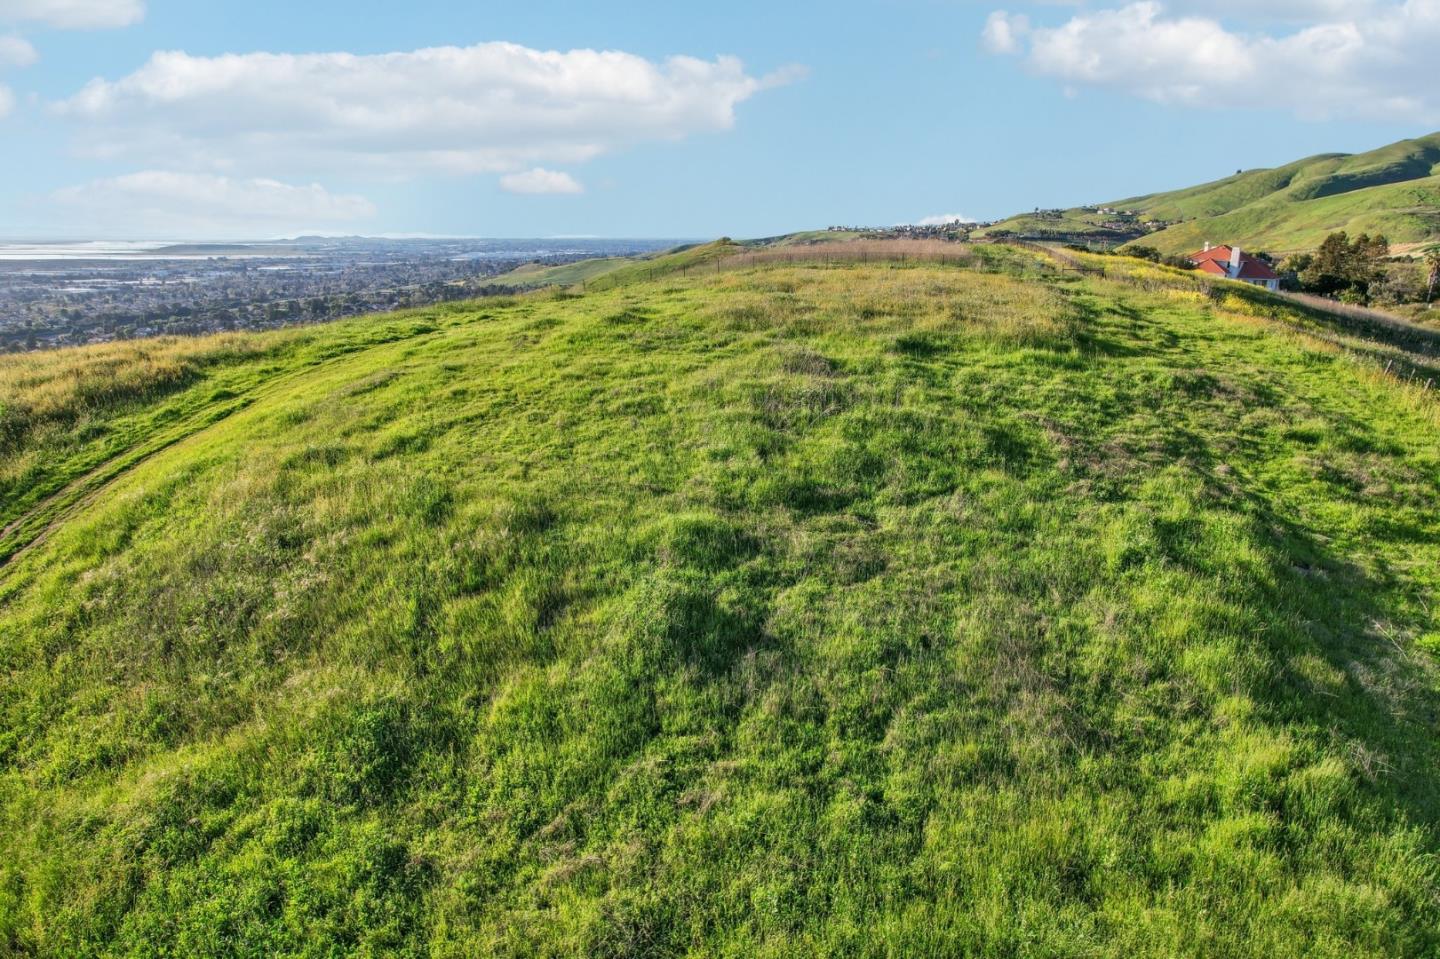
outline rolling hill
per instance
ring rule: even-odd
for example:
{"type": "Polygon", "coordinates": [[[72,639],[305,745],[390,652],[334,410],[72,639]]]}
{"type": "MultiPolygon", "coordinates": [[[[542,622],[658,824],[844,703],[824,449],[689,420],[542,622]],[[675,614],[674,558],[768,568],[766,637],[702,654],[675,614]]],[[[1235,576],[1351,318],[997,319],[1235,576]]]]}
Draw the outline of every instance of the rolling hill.
{"type": "Polygon", "coordinates": [[[652,279],[688,270],[741,252],[745,247],[726,238],[711,243],[687,245],[651,255],[587,259],[568,264],[547,267],[539,264],[530,264],[496,278],[497,284],[537,289],[549,287],[608,287],[640,279],[652,279]]]}
{"type": "Polygon", "coordinates": [[[0,953],[18,956],[1291,956],[1425,956],[1440,948],[1440,404],[1420,383],[1437,372],[1436,345],[1364,340],[1264,293],[1115,257],[1087,276],[1020,249],[981,245],[953,263],[761,263],[726,270],[722,244],[654,260],[587,293],[547,292],[264,334],[139,342],[0,358],[0,953]]]}
{"type": "MultiPolygon", "coordinates": [[[[1385,234],[1396,245],[1426,245],[1440,241],[1440,133],[1356,155],[1332,154],[1313,157],[1274,169],[1253,170],[1193,188],[1129,198],[1101,206],[1137,213],[1140,224],[1161,221],[1171,225],[1145,236],[1142,242],[1172,253],[1190,252],[1208,241],[1236,243],[1277,253],[1314,248],[1330,232],[1385,234]]],[[[1104,224],[1114,218],[1089,208],[1079,208],[1042,220],[1031,215],[997,224],[993,229],[1030,233],[1045,230],[1081,235],[1105,233],[1104,224]]]]}

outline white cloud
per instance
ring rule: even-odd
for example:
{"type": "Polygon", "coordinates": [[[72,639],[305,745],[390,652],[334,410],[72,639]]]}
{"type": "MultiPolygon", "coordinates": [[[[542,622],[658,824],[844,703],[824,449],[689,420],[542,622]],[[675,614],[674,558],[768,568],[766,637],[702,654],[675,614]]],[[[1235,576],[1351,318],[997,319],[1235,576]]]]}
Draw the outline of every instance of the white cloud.
{"type": "Polygon", "coordinates": [[[38,53],[32,45],[22,38],[14,36],[0,36],[0,68],[15,67],[19,68],[28,67],[38,61],[38,53]]]}
{"type": "Polygon", "coordinates": [[[982,34],[982,41],[989,51],[999,54],[1012,54],[1018,52],[1023,37],[1029,30],[1029,19],[1023,15],[1012,15],[1005,11],[994,11],[988,18],[982,34]]]}
{"type": "Polygon", "coordinates": [[[49,197],[54,219],[68,228],[83,227],[91,234],[111,233],[129,236],[215,237],[222,236],[244,237],[303,232],[319,227],[365,220],[377,214],[374,205],[362,196],[334,194],[317,184],[299,186],[266,179],[237,179],[221,176],[155,171],[146,171],[96,181],[58,191],[49,197]]]}
{"type": "Polygon", "coordinates": [[[1022,54],[1029,69],[1071,85],[1118,90],[1158,102],[1225,109],[1279,109],[1314,119],[1343,116],[1431,123],[1440,122],[1440,85],[1435,82],[1434,56],[1440,45],[1440,0],[1362,3],[1342,9],[1335,4],[1302,0],[1278,5],[1277,14],[1328,18],[1279,34],[1238,31],[1211,17],[1168,12],[1162,3],[1147,0],[1078,14],[1059,27],[1028,26],[1000,12],[986,28],[985,40],[992,50],[1022,54]]]}
{"type": "Polygon", "coordinates": [[[82,150],[94,155],[226,172],[327,171],[339,166],[401,177],[437,170],[461,173],[513,173],[544,164],[575,164],[643,141],[670,140],[733,127],[737,105],[790,75],[755,79],[732,57],[708,61],[680,56],[657,62],[619,51],[540,51],[509,43],[489,43],[465,48],[447,47],[381,55],[260,53],[206,57],[159,51],[139,70],[119,80],[96,79],[55,109],[81,123],[82,150]]]}
{"type": "Polygon", "coordinates": [[[933,226],[943,226],[958,222],[963,223],[972,223],[977,222],[975,218],[962,214],[941,214],[925,217],[915,221],[912,225],[924,227],[933,226]]]}
{"type": "Polygon", "coordinates": [[[6,86],[0,84],[0,119],[4,118],[13,110],[14,104],[14,96],[11,90],[6,86]]]}
{"type": "MultiPolygon", "coordinates": [[[[1304,22],[1352,17],[1366,13],[1375,4],[1370,0],[1266,0],[1265,4],[1253,4],[1253,11],[1261,16],[1274,19],[1304,22]]],[[[1193,0],[1189,5],[1199,9],[1215,10],[1213,4],[1193,0]]]]}
{"type": "Polygon", "coordinates": [[[584,187],[569,174],[536,167],[528,171],[505,175],[500,180],[501,188],[511,193],[529,195],[571,195],[583,193],[584,187]]]}
{"type": "Polygon", "coordinates": [[[99,29],[129,26],[142,20],[145,13],[144,0],[0,0],[0,22],[32,21],[63,29],[99,29]]]}

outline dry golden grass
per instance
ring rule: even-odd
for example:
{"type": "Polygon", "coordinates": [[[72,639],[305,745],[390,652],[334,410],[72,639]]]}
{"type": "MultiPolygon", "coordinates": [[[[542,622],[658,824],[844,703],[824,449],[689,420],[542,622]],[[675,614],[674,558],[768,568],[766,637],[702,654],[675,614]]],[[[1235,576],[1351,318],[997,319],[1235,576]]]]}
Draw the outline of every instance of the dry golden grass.
{"type": "Polygon", "coordinates": [[[966,264],[973,262],[975,256],[968,245],[936,240],[864,240],[850,242],[795,246],[744,253],[715,262],[715,267],[737,269],[757,265],[780,264],[829,263],[844,264],[894,261],[966,264]]]}
{"type": "Polygon", "coordinates": [[[203,366],[265,352],[276,342],[276,337],[239,334],[222,334],[203,338],[164,338],[121,342],[0,357],[0,445],[12,445],[31,430],[46,423],[73,421],[92,411],[142,399],[179,387],[193,379],[203,366]]]}
{"type": "MultiPolygon", "coordinates": [[[[779,330],[798,335],[814,335],[822,331],[841,329],[856,333],[893,332],[901,349],[924,353],[949,336],[980,338],[1013,344],[1061,346],[1074,343],[1076,312],[1059,290],[1040,284],[1019,284],[1005,276],[973,272],[900,267],[859,273],[852,269],[822,269],[828,260],[818,256],[796,260],[783,256],[752,261],[747,269],[738,264],[724,276],[695,280],[718,291],[705,313],[729,328],[748,331],[779,330]]],[[[892,247],[893,243],[832,244],[849,247],[892,247]]],[[[957,244],[915,243],[909,246],[955,248],[957,244]]],[[[884,261],[901,262],[888,252],[884,261]]]]}
{"type": "Polygon", "coordinates": [[[219,357],[260,352],[264,346],[254,337],[241,334],[226,334],[203,338],[166,338],[117,342],[77,348],[0,357],[0,403],[24,407],[39,415],[53,415],[97,401],[118,397],[143,396],[156,387],[170,385],[201,366],[219,357]]]}

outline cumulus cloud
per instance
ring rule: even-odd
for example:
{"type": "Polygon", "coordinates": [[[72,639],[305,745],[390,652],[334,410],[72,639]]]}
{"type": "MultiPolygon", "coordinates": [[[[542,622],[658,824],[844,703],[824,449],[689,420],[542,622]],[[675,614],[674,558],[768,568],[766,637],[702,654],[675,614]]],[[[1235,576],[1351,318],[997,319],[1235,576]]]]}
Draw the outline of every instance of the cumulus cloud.
{"type": "Polygon", "coordinates": [[[243,237],[291,233],[369,219],[377,213],[373,203],[361,196],[332,193],[318,184],[294,185],[267,179],[238,179],[222,176],[161,171],[145,171],[96,181],[56,191],[48,200],[56,221],[69,227],[84,226],[90,233],[115,233],[130,236],[230,236],[243,237]]]}
{"type": "Polygon", "coordinates": [[[543,168],[535,168],[528,171],[503,176],[500,181],[501,188],[508,192],[525,195],[573,195],[582,193],[584,188],[577,180],[567,173],[548,170],[543,168]]]}
{"type": "Polygon", "coordinates": [[[102,29],[129,26],[142,20],[145,13],[144,0],[0,0],[0,22],[36,22],[60,29],[102,29]]]}
{"type": "Polygon", "coordinates": [[[1012,15],[1005,11],[996,11],[989,16],[982,34],[983,43],[989,51],[999,54],[1012,54],[1018,52],[1024,35],[1029,32],[1029,18],[1023,15],[1012,15]]]}
{"type": "Polygon", "coordinates": [[[55,109],[80,123],[83,150],[101,157],[123,157],[220,172],[326,171],[340,167],[401,176],[437,171],[464,173],[514,173],[546,164],[572,165],[638,143],[731,129],[738,105],[773,83],[790,77],[753,78],[734,57],[708,61],[679,55],[657,63],[623,51],[541,51],[498,41],[464,48],[446,47],[380,55],[256,53],[203,58],[182,52],[158,52],[138,71],[117,80],[96,79],[55,109]]]}
{"type": "Polygon", "coordinates": [[[38,53],[32,45],[22,38],[14,36],[0,36],[0,68],[13,67],[21,68],[30,66],[38,61],[38,53]]]}
{"type": "Polygon", "coordinates": [[[1019,55],[1033,72],[1060,80],[1070,87],[1087,86],[1121,91],[1162,103],[1229,109],[1283,109],[1311,119],[1347,116],[1429,123],[1440,122],[1440,85],[1434,81],[1434,51],[1440,47],[1440,0],[1361,4],[1343,9],[1327,2],[1294,2],[1277,5],[1288,16],[1331,17],[1280,33],[1240,31],[1208,15],[1187,15],[1184,2],[1174,12],[1155,0],[1146,1],[1082,12],[1058,27],[1042,27],[1002,11],[992,15],[983,38],[991,51],[1019,55]]]}

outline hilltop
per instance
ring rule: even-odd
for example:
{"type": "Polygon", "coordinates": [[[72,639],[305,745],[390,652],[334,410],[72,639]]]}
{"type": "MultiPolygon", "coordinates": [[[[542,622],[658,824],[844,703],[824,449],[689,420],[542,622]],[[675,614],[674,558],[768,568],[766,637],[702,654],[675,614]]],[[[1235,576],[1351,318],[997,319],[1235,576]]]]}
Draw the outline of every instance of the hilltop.
{"type": "Polygon", "coordinates": [[[454,304],[280,332],[134,342],[0,358],[0,952],[13,955],[799,956],[1422,956],[1440,951],[1440,441],[1436,341],[1353,331],[1261,292],[1117,257],[1065,260],[996,245],[851,263],[780,249],[772,260],[719,243],[623,267],[592,287],[454,304]]]}
{"type": "Polygon", "coordinates": [[[1236,243],[1277,253],[1314,248],[1331,232],[1385,234],[1394,245],[1422,247],[1440,242],[1440,137],[1440,132],[1358,155],[1324,154],[1272,169],[1251,170],[1195,187],[1114,201],[1094,207],[1019,216],[992,226],[986,233],[1059,234],[1124,241],[1144,236],[1144,243],[1170,253],[1189,253],[1208,241],[1236,243]]]}

